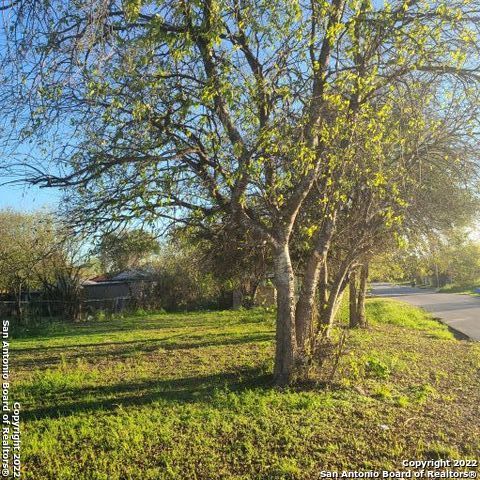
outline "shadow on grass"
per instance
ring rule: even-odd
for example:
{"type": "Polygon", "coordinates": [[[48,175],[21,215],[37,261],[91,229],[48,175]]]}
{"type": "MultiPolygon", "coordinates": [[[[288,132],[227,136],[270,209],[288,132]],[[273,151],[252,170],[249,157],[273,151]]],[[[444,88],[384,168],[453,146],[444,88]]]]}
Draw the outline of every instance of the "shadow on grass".
{"type": "Polygon", "coordinates": [[[70,397],[63,402],[65,403],[52,406],[40,407],[22,411],[22,420],[29,420],[51,418],[61,418],[74,414],[113,410],[122,407],[130,406],[137,407],[150,404],[161,400],[180,403],[208,403],[213,401],[215,391],[222,389],[238,392],[254,388],[272,389],[273,381],[271,374],[266,373],[264,369],[258,368],[245,368],[233,373],[228,372],[170,380],[152,380],[141,382],[134,382],[67,390],[61,393],[70,397]]]}
{"type": "Polygon", "coordinates": [[[45,324],[29,327],[16,327],[12,336],[13,340],[25,340],[42,339],[49,340],[53,338],[68,338],[82,336],[98,335],[136,330],[160,330],[191,327],[199,328],[203,327],[214,328],[224,328],[226,324],[237,324],[262,323],[268,314],[264,312],[253,310],[241,313],[230,311],[216,311],[160,313],[143,316],[132,316],[125,318],[116,318],[104,321],[92,320],[79,323],[68,323],[57,320],[52,321],[48,320],[45,324]]]}
{"type": "Polygon", "coordinates": [[[273,333],[267,332],[256,333],[231,338],[230,334],[203,336],[198,341],[192,341],[191,335],[180,334],[160,339],[152,339],[112,342],[77,344],[66,346],[57,346],[38,348],[28,348],[11,350],[16,357],[14,361],[14,367],[29,367],[44,368],[53,366],[58,364],[61,358],[68,360],[85,359],[93,361],[111,357],[116,360],[142,354],[147,355],[160,350],[171,351],[184,350],[214,346],[227,346],[269,341],[273,339],[273,333]],[[62,351],[63,357],[58,355],[36,356],[39,352],[52,351],[62,351]],[[86,348],[94,348],[101,350],[89,351],[77,351],[86,348]],[[35,355],[24,359],[20,357],[29,354],[35,355]],[[185,341],[180,340],[183,336],[185,341]],[[171,342],[175,338],[175,343],[171,342]]]}
{"type": "Polygon", "coordinates": [[[77,324],[71,324],[63,322],[56,322],[43,326],[35,328],[17,330],[12,337],[15,340],[50,340],[56,338],[64,339],[85,336],[105,335],[114,333],[129,332],[141,330],[161,330],[191,327],[208,327],[215,328],[216,326],[212,320],[202,322],[198,321],[182,325],[179,318],[174,319],[170,318],[163,319],[159,316],[157,320],[151,320],[145,319],[144,323],[142,317],[126,320],[122,319],[118,319],[107,321],[94,321],[84,322],[77,324]]]}

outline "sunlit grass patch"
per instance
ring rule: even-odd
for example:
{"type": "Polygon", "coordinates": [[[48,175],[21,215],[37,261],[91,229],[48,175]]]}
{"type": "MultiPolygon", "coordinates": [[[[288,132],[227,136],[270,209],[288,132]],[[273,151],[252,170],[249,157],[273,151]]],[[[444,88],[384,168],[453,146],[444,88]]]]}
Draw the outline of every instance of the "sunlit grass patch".
{"type": "Polygon", "coordinates": [[[407,328],[424,332],[436,338],[443,339],[453,339],[454,337],[446,325],[438,321],[430,314],[421,309],[399,301],[388,299],[370,299],[367,303],[367,315],[370,322],[374,324],[389,324],[407,328]]]}
{"type": "Polygon", "coordinates": [[[465,294],[475,296],[480,296],[479,290],[480,288],[480,280],[476,282],[469,284],[448,284],[442,287],[437,290],[441,293],[450,293],[465,294]]]}

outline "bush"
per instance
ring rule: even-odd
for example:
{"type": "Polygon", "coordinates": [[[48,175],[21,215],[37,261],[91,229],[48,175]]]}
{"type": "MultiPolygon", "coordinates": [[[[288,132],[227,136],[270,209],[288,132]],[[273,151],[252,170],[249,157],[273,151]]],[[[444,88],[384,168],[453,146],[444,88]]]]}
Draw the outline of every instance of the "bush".
{"type": "Polygon", "coordinates": [[[194,249],[183,248],[178,251],[171,247],[163,251],[157,265],[153,267],[154,271],[151,282],[142,285],[137,292],[133,292],[134,300],[134,306],[137,310],[150,311],[155,310],[176,311],[195,310],[209,308],[217,308],[222,291],[220,282],[216,280],[212,274],[206,272],[198,255],[194,249]]]}
{"type": "Polygon", "coordinates": [[[211,275],[199,272],[198,270],[188,268],[184,265],[180,264],[167,268],[160,268],[156,276],[153,293],[157,301],[156,307],[164,309],[167,311],[188,310],[192,310],[216,307],[221,292],[219,287],[211,275]]]}
{"type": "Polygon", "coordinates": [[[375,358],[371,358],[366,361],[365,366],[365,371],[368,375],[372,377],[381,379],[385,379],[389,377],[391,373],[390,368],[383,362],[375,358]]]}

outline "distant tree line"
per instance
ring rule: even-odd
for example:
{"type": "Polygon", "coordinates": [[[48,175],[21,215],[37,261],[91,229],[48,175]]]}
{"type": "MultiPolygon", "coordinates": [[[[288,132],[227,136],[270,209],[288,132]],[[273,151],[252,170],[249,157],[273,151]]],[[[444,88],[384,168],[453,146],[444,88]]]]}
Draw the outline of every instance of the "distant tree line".
{"type": "Polygon", "coordinates": [[[11,210],[0,210],[0,235],[2,239],[0,249],[0,300],[13,304],[14,315],[22,320],[32,315],[28,308],[33,292],[37,295],[37,300],[42,300],[46,303],[57,306],[56,314],[61,313],[65,318],[75,320],[79,314],[80,280],[82,275],[87,275],[91,267],[86,261],[78,240],[70,235],[51,214],[46,212],[22,213],[11,210]],[[26,304],[28,311],[23,311],[26,304]]]}
{"type": "Polygon", "coordinates": [[[443,287],[447,285],[454,285],[458,287],[472,287],[476,285],[480,288],[480,241],[468,230],[460,229],[440,232],[432,232],[429,236],[424,236],[411,243],[407,248],[388,251],[376,258],[374,262],[372,272],[373,278],[378,280],[401,281],[407,281],[419,285],[427,285],[435,287],[443,287]]]}

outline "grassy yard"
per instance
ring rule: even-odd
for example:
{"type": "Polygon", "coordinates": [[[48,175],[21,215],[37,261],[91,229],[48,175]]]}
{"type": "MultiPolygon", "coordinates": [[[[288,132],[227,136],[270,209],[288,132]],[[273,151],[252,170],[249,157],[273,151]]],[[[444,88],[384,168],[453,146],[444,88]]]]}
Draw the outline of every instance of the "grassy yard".
{"type": "Polygon", "coordinates": [[[480,294],[476,291],[480,286],[480,282],[476,282],[476,283],[468,285],[449,284],[439,289],[439,292],[444,293],[453,293],[466,294],[474,296],[479,296],[480,294]]]}
{"type": "Polygon", "coordinates": [[[446,328],[418,310],[392,301],[372,299],[367,303],[371,329],[352,332],[337,374],[331,386],[281,391],[271,386],[274,326],[273,314],[262,310],[179,314],[161,314],[100,321],[71,326],[53,325],[41,332],[18,337],[11,345],[12,398],[22,403],[22,459],[25,478],[39,480],[214,479],[315,479],[325,469],[401,469],[401,459],[454,458],[477,458],[480,447],[480,348],[476,344],[455,340],[446,328]]]}

